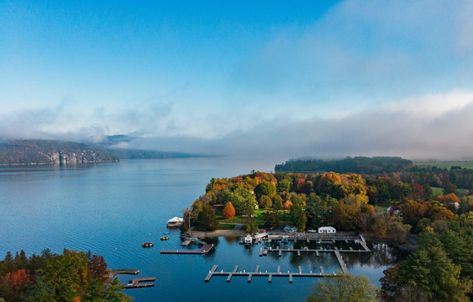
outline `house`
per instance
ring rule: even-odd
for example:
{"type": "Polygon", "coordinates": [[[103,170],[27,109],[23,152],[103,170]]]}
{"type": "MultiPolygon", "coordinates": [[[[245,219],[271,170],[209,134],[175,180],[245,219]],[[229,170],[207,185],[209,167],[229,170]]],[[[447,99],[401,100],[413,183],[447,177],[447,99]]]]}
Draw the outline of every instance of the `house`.
{"type": "Polygon", "coordinates": [[[334,227],[330,226],[323,226],[318,228],[318,233],[336,233],[336,229],[334,227]]]}

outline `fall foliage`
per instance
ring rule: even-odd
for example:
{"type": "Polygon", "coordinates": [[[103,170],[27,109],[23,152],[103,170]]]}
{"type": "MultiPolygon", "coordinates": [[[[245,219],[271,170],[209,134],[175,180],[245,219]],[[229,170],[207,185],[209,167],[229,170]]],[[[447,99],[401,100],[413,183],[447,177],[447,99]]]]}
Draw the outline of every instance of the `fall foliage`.
{"type": "Polygon", "coordinates": [[[227,202],[223,210],[223,213],[224,217],[228,219],[231,218],[235,217],[236,213],[236,211],[232,203],[231,202],[227,202]]]}

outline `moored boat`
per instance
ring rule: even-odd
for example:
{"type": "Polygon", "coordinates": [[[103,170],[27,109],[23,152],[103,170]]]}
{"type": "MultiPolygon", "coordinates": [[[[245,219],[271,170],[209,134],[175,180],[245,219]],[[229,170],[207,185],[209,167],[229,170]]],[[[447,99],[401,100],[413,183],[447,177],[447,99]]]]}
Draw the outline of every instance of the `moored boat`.
{"type": "Polygon", "coordinates": [[[183,218],[179,217],[176,216],[168,220],[167,225],[167,227],[171,228],[175,228],[180,227],[183,223],[184,222],[183,218]]]}
{"type": "Polygon", "coordinates": [[[154,246],[155,245],[151,242],[144,242],[142,245],[143,248],[150,248],[154,246]]]}
{"type": "Polygon", "coordinates": [[[249,234],[245,236],[244,240],[244,244],[247,245],[251,245],[253,242],[253,237],[249,234]]]}

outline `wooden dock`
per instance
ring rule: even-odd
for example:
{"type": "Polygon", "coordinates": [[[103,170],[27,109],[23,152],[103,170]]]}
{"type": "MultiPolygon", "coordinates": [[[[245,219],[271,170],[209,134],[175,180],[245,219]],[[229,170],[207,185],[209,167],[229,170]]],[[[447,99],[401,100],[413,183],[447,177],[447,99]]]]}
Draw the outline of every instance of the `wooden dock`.
{"type": "Polygon", "coordinates": [[[318,255],[321,253],[331,253],[337,251],[343,253],[361,253],[372,252],[368,249],[359,250],[349,249],[325,249],[321,248],[321,249],[298,248],[273,248],[269,247],[271,248],[262,248],[260,251],[260,256],[264,256],[268,254],[269,253],[276,253],[280,256],[282,256],[282,253],[296,253],[299,257],[303,253],[308,253],[306,254],[315,253],[318,255]]]}
{"type": "Polygon", "coordinates": [[[185,246],[185,247],[190,245],[192,242],[191,240],[186,240],[182,242],[181,245],[181,246],[185,246]]]}
{"type": "Polygon", "coordinates": [[[248,284],[252,282],[253,278],[258,277],[262,277],[267,278],[269,284],[271,283],[273,278],[288,278],[288,283],[293,283],[294,278],[310,278],[333,277],[337,277],[341,275],[334,273],[324,273],[322,266],[320,272],[303,272],[302,268],[299,265],[298,272],[293,272],[289,271],[285,272],[282,272],[280,266],[278,266],[276,272],[266,271],[261,271],[259,265],[257,265],[254,271],[244,271],[238,270],[240,266],[236,265],[232,271],[217,271],[218,267],[217,265],[213,265],[204,279],[204,282],[209,282],[214,277],[227,277],[225,282],[231,282],[233,277],[246,277],[248,284]]]}
{"type": "MultiPolygon", "coordinates": [[[[126,284],[122,285],[125,289],[140,288],[153,287],[156,280],[156,277],[144,277],[140,278],[135,278],[131,280],[126,284]]],[[[109,271],[109,275],[112,280],[118,277],[118,275],[137,275],[141,272],[137,269],[114,269],[109,271]]]]}
{"type": "Polygon", "coordinates": [[[130,280],[127,284],[124,285],[124,288],[127,289],[139,288],[154,287],[155,283],[156,277],[144,277],[142,278],[138,278],[130,280]]]}
{"type": "Polygon", "coordinates": [[[346,264],[343,259],[339,251],[337,250],[334,252],[338,261],[342,271],[344,274],[348,273],[348,270],[346,264]]]}
{"type": "Polygon", "coordinates": [[[140,270],[136,269],[112,269],[111,271],[110,269],[110,274],[115,275],[138,275],[140,272],[140,270]]]}
{"type": "Polygon", "coordinates": [[[189,255],[200,255],[209,253],[214,247],[214,244],[205,244],[199,249],[191,249],[171,250],[161,250],[160,253],[163,254],[170,254],[189,255]]]}
{"type": "Polygon", "coordinates": [[[360,240],[360,235],[353,233],[333,233],[329,234],[323,233],[315,233],[301,232],[289,233],[283,232],[271,231],[268,235],[268,239],[275,240],[284,240],[282,239],[293,241],[304,241],[308,242],[313,241],[320,241],[323,243],[333,243],[337,241],[349,242],[350,241],[360,240]]]}

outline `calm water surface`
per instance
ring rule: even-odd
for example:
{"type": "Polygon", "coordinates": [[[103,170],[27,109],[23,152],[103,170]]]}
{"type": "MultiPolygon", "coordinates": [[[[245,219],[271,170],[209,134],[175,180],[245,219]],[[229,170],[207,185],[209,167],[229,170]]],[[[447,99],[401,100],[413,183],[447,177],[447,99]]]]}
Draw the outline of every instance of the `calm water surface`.
{"type": "MultiPolygon", "coordinates": [[[[262,270],[275,270],[278,264],[282,270],[296,271],[300,265],[304,270],[318,271],[322,265],[326,272],[339,271],[334,257],[330,255],[319,257],[299,257],[287,254],[282,257],[258,257],[259,246],[248,249],[229,239],[220,238],[213,253],[206,256],[160,255],[159,250],[165,248],[179,248],[179,231],[172,231],[168,242],[162,242],[158,239],[166,230],[165,223],[171,217],[182,214],[182,210],[205,191],[205,186],[212,177],[227,177],[249,172],[253,169],[272,170],[275,164],[258,161],[216,158],[202,159],[137,160],[72,169],[36,168],[0,168],[0,207],[2,211],[0,223],[0,254],[23,249],[29,254],[38,252],[47,247],[59,253],[65,248],[92,252],[104,256],[111,268],[139,268],[142,276],[156,276],[158,280],[154,288],[130,290],[126,292],[135,297],[135,301],[296,301],[304,301],[316,281],[315,279],[295,279],[292,285],[285,279],[274,279],[271,285],[264,279],[255,279],[249,285],[245,278],[234,278],[231,283],[226,283],[224,278],[215,278],[209,283],[204,283],[203,279],[212,265],[216,264],[226,270],[231,270],[235,264],[242,269],[251,270],[258,264],[262,270]],[[143,249],[140,244],[145,241],[153,241],[156,246],[151,249],[143,249]]],[[[383,271],[392,260],[390,249],[379,244],[376,254],[344,256],[351,273],[367,275],[376,285],[383,271]]]]}

